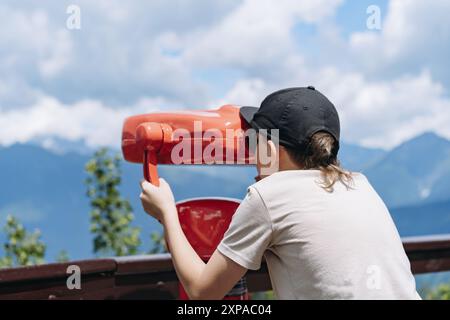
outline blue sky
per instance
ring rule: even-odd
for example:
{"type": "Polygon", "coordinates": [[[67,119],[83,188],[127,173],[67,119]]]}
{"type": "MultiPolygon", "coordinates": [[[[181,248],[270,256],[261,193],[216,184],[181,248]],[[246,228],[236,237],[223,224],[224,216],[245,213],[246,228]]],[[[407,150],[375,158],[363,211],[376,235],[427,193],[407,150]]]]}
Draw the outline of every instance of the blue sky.
{"type": "Polygon", "coordinates": [[[7,146],[16,143],[38,142],[49,148],[57,149],[64,145],[95,147],[103,145],[119,148],[122,121],[126,116],[159,110],[195,108],[214,108],[226,103],[257,105],[270,92],[284,87],[314,85],[335,103],[341,116],[343,139],[348,142],[375,147],[390,148],[425,131],[433,131],[450,139],[450,104],[449,91],[450,22],[446,14],[450,11],[450,1],[392,0],[374,1],[314,0],[253,0],[241,1],[221,0],[135,1],[103,0],[58,1],[4,0],[0,5],[0,145],[7,146]],[[381,15],[381,30],[369,30],[366,25],[368,5],[378,5],[381,15]],[[81,29],[68,30],[66,9],[71,3],[80,7],[81,29]]]}

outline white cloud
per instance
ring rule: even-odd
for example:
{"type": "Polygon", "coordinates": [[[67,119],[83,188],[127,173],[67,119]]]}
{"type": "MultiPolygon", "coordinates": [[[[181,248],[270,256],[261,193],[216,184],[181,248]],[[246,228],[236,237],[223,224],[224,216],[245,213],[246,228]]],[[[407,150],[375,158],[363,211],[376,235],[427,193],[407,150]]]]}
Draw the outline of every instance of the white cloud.
{"type": "Polygon", "coordinates": [[[0,19],[2,23],[0,30],[0,56],[1,58],[0,69],[5,75],[20,70],[25,74],[36,73],[35,76],[41,76],[46,77],[53,76],[61,72],[70,61],[72,44],[67,30],[62,27],[56,28],[50,25],[48,15],[43,9],[38,9],[28,12],[17,11],[5,6],[0,6],[0,19]]]}
{"type": "Polygon", "coordinates": [[[210,108],[214,108],[226,104],[233,104],[243,106],[259,106],[259,102],[263,99],[265,94],[267,91],[267,84],[261,79],[255,78],[250,79],[245,79],[237,81],[228,93],[222,98],[211,102],[209,105],[210,108]]]}
{"type": "Polygon", "coordinates": [[[450,139],[450,101],[446,95],[443,86],[433,80],[429,72],[425,71],[413,76],[404,76],[388,81],[373,81],[369,80],[359,73],[351,72],[343,72],[334,66],[318,69],[305,69],[301,76],[278,83],[277,87],[267,84],[261,79],[249,79],[239,81],[229,92],[224,100],[220,100],[213,105],[225,102],[244,101],[238,104],[258,106],[264,97],[275,90],[292,85],[291,81],[301,84],[310,83],[327,96],[336,106],[340,115],[342,131],[341,136],[344,141],[373,147],[390,148],[425,131],[434,131],[450,139]],[[306,83],[304,78],[309,79],[306,83]]]}
{"type": "Polygon", "coordinates": [[[309,1],[285,0],[276,2],[267,0],[247,0],[212,28],[207,30],[189,35],[187,39],[192,45],[186,49],[186,57],[193,65],[202,67],[209,66],[224,66],[240,68],[268,68],[283,61],[285,57],[295,50],[295,45],[292,37],[291,30],[295,23],[301,21],[309,23],[317,23],[331,15],[342,1],[338,0],[328,1],[309,1]]]}
{"type": "Polygon", "coordinates": [[[334,86],[330,91],[331,98],[336,93],[336,103],[341,109],[343,133],[344,139],[356,142],[363,145],[390,148],[425,131],[434,131],[450,139],[450,128],[444,124],[450,120],[450,101],[446,96],[442,85],[434,81],[429,72],[424,72],[414,76],[403,76],[390,81],[378,81],[370,82],[357,75],[343,75],[336,72],[336,81],[340,81],[341,85],[334,86]]]}
{"type": "Polygon", "coordinates": [[[83,140],[88,147],[109,146],[119,148],[123,121],[127,116],[155,111],[163,106],[169,109],[178,104],[162,98],[150,98],[142,99],[134,106],[119,108],[110,108],[98,101],[88,100],[80,101],[73,105],[66,105],[52,97],[47,96],[39,99],[37,103],[27,109],[0,111],[0,145],[8,145],[42,139],[44,147],[52,147],[52,140],[48,137],[54,137],[71,141],[83,140]]]}
{"type": "Polygon", "coordinates": [[[53,49],[43,53],[41,61],[39,61],[38,65],[40,73],[43,78],[50,78],[57,75],[64,70],[64,67],[69,63],[72,50],[72,42],[67,30],[60,30],[55,33],[53,38],[48,46],[53,49]]]}
{"type": "Polygon", "coordinates": [[[372,31],[358,32],[351,35],[349,45],[355,60],[356,66],[361,67],[367,72],[373,73],[379,76],[396,75],[403,73],[417,72],[424,68],[428,68],[436,79],[450,85],[450,79],[447,69],[442,66],[447,65],[450,52],[450,24],[448,18],[448,12],[450,12],[450,2],[446,0],[425,1],[415,0],[391,0],[388,7],[388,11],[382,13],[383,22],[381,32],[377,33],[372,31]]]}
{"type": "Polygon", "coordinates": [[[27,107],[34,103],[42,93],[39,89],[31,87],[30,85],[26,83],[24,79],[17,77],[13,76],[3,77],[5,78],[0,77],[0,110],[5,109],[10,109],[12,105],[14,108],[27,107]]]}
{"type": "MultiPolygon", "coordinates": [[[[37,2],[29,0],[20,1],[6,0],[0,4],[0,18],[2,25],[0,32],[0,74],[9,81],[22,82],[27,86],[56,98],[65,103],[72,104],[79,100],[88,99],[100,100],[109,105],[133,104],[143,96],[165,96],[171,99],[179,98],[191,105],[200,104],[206,101],[207,92],[202,84],[191,79],[189,66],[178,57],[167,54],[167,50],[178,47],[176,43],[178,36],[216,23],[217,19],[239,5],[239,1],[227,0],[218,0],[213,2],[206,0],[177,0],[175,7],[162,0],[145,2],[137,1],[101,0],[97,1],[81,0],[76,3],[81,9],[81,30],[67,30],[66,25],[67,14],[66,9],[71,2],[45,0],[37,2]],[[166,35],[178,35],[171,38],[166,35]]],[[[16,93],[17,99],[3,99],[0,94],[0,105],[4,108],[12,108],[30,101],[29,90],[16,93]]]]}
{"type": "MultiPolygon", "coordinates": [[[[222,63],[246,69],[253,67],[275,69],[279,76],[275,78],[269,71],[261,72],[251,70],[247,78],[239,79],[219,103],[229,101],[234,103],[257,106],[267,94],[280,88],[294,86],[314,85],[331,99],[340,111],[344,140],[369,146],[388,148],[396,145],[425,131],[433,131],[450,138],[450,127],[445,124],[450,122],[450,102],[446,88],[440,81],[439,71],[449,69],[441,67],[448,64],[448,57],[442,55],[442,51],[449,52],[450,26],[446,14],[450,2],[438,1],[431,3],[420,1],[402,1],[392,0],[381,33],[369,32],[351,34],[347,49],[342,47],[346,43],[338,39],[327,48],[332,51],[333,45],[337,46],[336,51],[349,52],[355,55],[344,56],[340,59],[353,61],[353,68],[345,68],[336,62],[318,61],[311,65],[309,57],[303,57],[291,46],[293,39],[288,35],[293,23],[287,16],[283,16],[283,37],[277,39],[276,30],[264,31],[264,23],[260,24],[259,36],[254,39],[261,41],[269,39],[268,43],[274,43],[279,57],[271,56],[264,56],[265,52],[258,47],[258,41],[254,46],[255,50],[250,49],[247,58],[245,48],[242,60],[237,53],[220,53],[220,43],[224,38],[226,45],[228,33],[230,39],[242,36],[252,49],[252,36],[245,38],[246,29],[241,26],[247,21],[241,17],[237,21],[243,21],[235,27],[231,22],[227,25],[225,20],[205,38],[205,47],[192,55],[208,61],[207,52],[212,52],[213,65],[222,63]],[[373,78],[376,72],[381,73],[373,78]]],[[[319,30],[325,31],[325,37],[338,37],[339,33],[329,32],[330,25],[318,23],[319,30]]],[[[238,16],[236,12],[228,17],[238,16]]]]}
{"type": "Polygon", "coordinates": [[[449,137],[450,105],[447,95],[450,79],[448,75],[450,26],[447,17],[449,1],[392,0],[384,17],[382,32],[361,32],[352,34],[349,39],[343,39],[333,27],[333,16],[342,1],[255,0],[233,1],[180,0],[176,11],[165,1],[101,1],[79,1],[82,14],[82,29],[78,32],[65,30],[65,7],[42,1],[39,7],[15,1],[1,2],[0,15],[3,24],[0,33],[0,145],[30,141],[40,137],[48,147],[52,147],[52,137],[73,141],[84,140],[90,146],[119,144],[122,120],[127,115],[151,111],[142,107],[142,97],[154,97],[144,104],[163,108],[169,103],[173,106],[195,108],[216,107],[226,103],[257,106],[268,93],[284,87],[314,85],[336,104],[341,114],[344,140],[372,146],[390,147],[425,130],[432,130],[449,137]],[[292,31],[300,22],[315,26],[319,39],[315,44],[337,58],[327,60],[327,54],[311,57],[302,50],[302,40],[292,31]],[[213,76],[205,80],[193,75],[200,70],[215,73],[237,71],[224,87],[213,76]]]}

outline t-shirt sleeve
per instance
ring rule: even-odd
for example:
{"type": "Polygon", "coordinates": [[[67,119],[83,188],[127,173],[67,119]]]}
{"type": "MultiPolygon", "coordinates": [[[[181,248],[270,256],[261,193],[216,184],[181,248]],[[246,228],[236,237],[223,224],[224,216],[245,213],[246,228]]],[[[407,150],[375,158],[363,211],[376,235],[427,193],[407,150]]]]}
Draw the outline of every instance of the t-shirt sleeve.
{"type": "Polygon", "coordinates": [[[266,207],[257,190],[250,186],[246,196],[233,216],[230,225],[217,249],[224,255],[247,269],[256,270],[260,268],[261,261],[265,251],[268,247],[270,243],[272,235],[272,224],[266,207]]]}

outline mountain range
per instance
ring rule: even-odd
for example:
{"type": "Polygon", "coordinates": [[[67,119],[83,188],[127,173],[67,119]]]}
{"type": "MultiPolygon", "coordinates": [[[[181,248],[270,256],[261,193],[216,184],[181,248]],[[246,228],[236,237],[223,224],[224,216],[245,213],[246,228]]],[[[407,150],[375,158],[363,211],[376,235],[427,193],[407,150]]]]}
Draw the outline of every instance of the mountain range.
{"type": "Polygon", "coordinates": [[[431,133],[426,133],[400,145],[384,155],[375,163],[363,170],[386,203],[391,207],[395,207],[415,204],[445,201],[449,199],[450,191],[450,141],[431,133]]]}
{"type": "MultiPolygon", "coordinates": [[[[42,231],[43,239],[48,245],[48,255],[47,260],[52,261],[60,250],[68,250],[70,258],[76,259],[92,257],[91,246],[91,236],[89,232],[89,202],[86,194],[84,166],[91,156],[78,152],[56,153],[36,145],[24,144],[17,144],[0,148],[0,221],[3,226],[7,214],[14,214],[30,229],[38,228],[42,231]]],[[[424,133],[390,150],[374,149],[344,143],[341,147],[340,154],[341,164],[350,170],[363,172],[386,203],[402,236],[444,233],[450,233],[450,141],[431,133],[424,133]]],[[[243,199],[247,186],[253,183],[256,169],[252,167],[224,166],[159,166],[159,172],[171,185],[177,200],[195,197],[206,197],[217,196],[243,199]]],[[[122,178],[121,192],[132,204],[135,214],[134,224],[141,227],[143,243],[142,250],[145,251],[150,241],[149,233],[153,230],[161,228],[158,223],[146,216],[139,203],[139,182],[142,176],[141,165],[122,162],[122,178]]]]}

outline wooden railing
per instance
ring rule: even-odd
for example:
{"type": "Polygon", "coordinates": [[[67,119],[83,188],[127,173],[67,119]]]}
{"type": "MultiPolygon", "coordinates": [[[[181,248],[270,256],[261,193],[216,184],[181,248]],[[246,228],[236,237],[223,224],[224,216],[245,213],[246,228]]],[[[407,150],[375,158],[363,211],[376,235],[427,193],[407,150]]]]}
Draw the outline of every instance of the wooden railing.
{"type": "MultiPolygon", "coordinates": [[[[7,269],[0,270],[0,299],[174,299],[178,297],[178,281],[172,263],[170,254],[157,254],[115,258],[86,260],[7,269]],[[70,265],[77,265],[81,271],[81,289],[68,289],[66,282],[69,275],[66,271],[70,265]]],[[[450,271],[450,235],[403,238],[404,248],[410,260],[412,270],[414,274],[446,271],[450,271]]],[[[247,272],[247,279],[248,287],[250,292],[270,290],[271,286],[266,264],[264,262],[260,270],[247,272]]]]}

